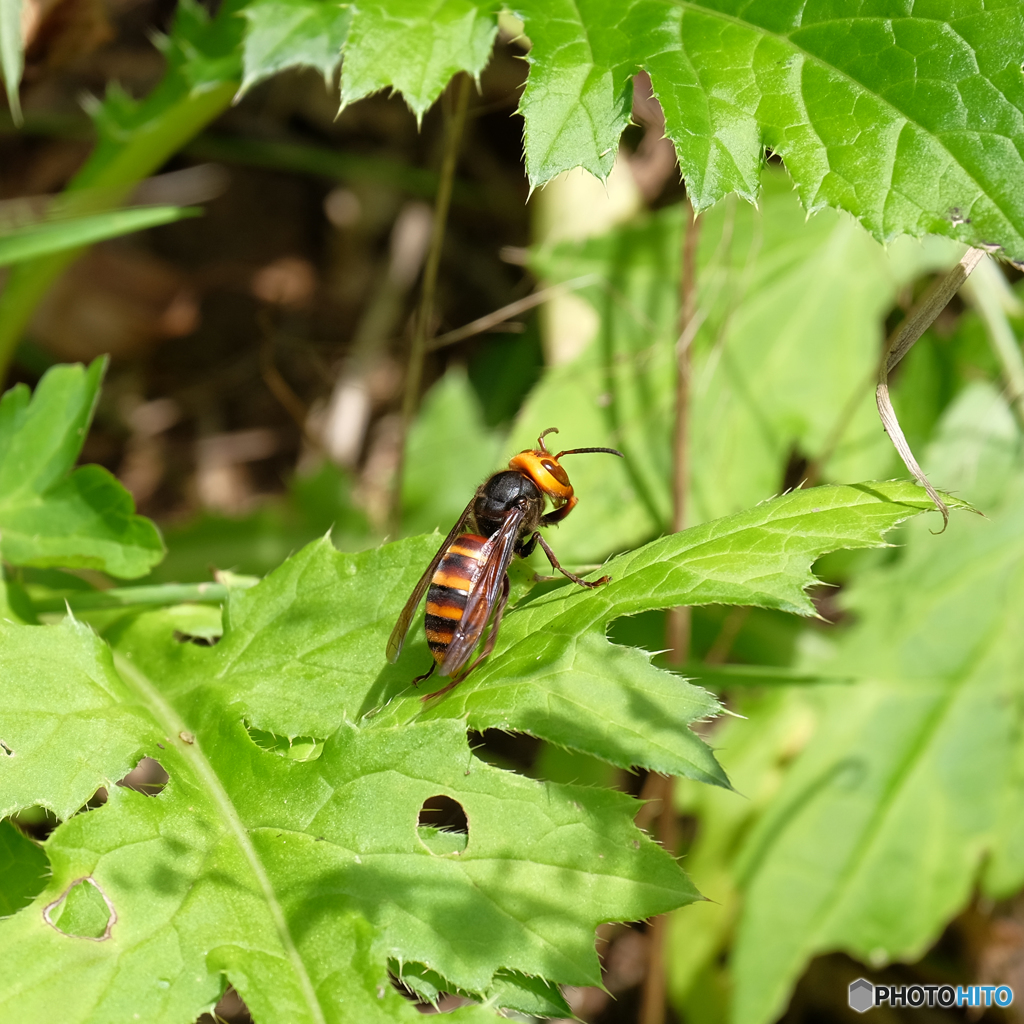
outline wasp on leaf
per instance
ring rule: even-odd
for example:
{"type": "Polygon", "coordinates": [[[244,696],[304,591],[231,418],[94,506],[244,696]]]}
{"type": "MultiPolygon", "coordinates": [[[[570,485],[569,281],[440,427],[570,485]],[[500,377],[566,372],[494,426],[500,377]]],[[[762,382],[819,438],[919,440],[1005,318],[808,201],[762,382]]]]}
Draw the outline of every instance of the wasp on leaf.
{"type": "Polygon", "coordinates": [[[453,678],[449,685],[423,699],[438,697],[462,681],[493,649],[509,595],[508,567],[514,555],[528,557],[539,543],[553,568],[577,584],[591,589],[609,581],[608,575],[589,583],[564,569],[538,530],[561,522],[579,502],[560,460],[569,454],[606,453],[623,457],[621,452],[608,448],[581,448],[549,453],[543,437],[558,430],[550,427],[539,436],[536,449],[525,449],[511,459],[507,470],[493,474],[478,490],[449,533],[410,596],[389,638],[387,653],[390,663],[397,661],[414,614],[426,592],[425,631],[434,662],[429,671],[414,682],[428,678],[436,668],[441,676],[453,678]],[[489,621],[492,626],[478,658],[465,668],[489,621]],[[545,497],[550,498],[555,508],[545,514],[545,497]],[[476,532],[462,532],[467,525],[474,525],[476,532]]]}

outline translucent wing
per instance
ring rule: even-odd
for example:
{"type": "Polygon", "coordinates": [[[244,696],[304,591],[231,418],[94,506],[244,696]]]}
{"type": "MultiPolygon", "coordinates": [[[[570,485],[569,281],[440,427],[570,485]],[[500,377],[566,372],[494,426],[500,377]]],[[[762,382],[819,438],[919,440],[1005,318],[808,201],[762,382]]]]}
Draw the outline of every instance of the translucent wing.
{"type": "Polygon", "coordinates": [[[390,636],[387,647],[387,657],[389,662],[393,663],[397,661],[413,617],[445,552],[460,533],[471,513],[475,500],[475,496],[452,528],[416,585],[402,611],[390,636]]]}
{"type": "Polygon", "coordinates": [[[500,589],[513,554],[520,527],[525,514],[522,509],[513,509],[502,526],[489,540],[490,548],[487,560],[476,582],[468,594],[466,606],[452,640],[439,667],[439,675],[444,676],[453,676],[464,666],[473,652],[483,632],[500,589]]]}

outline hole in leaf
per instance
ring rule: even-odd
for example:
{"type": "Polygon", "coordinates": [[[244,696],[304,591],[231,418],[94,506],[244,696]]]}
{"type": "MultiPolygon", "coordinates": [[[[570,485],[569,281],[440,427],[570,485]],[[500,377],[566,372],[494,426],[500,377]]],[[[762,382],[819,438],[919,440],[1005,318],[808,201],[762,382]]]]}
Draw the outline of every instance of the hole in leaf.
{"type": "Polygon", "coordinates": [[[281,756],[289,760],[303,762],[316,760],[321,756],[325,741],[314,737],[300,736],[290,737],[277,735],[271,732],[258,729],[245,722],[245,727],[251,739],[261,750],[281,756]]]}
{"type": "Polygon", "coordinates": [[[252,1024],[252,1018],[248,1009],[243,1000],[233,988],[229,985],[211,1013],[206,1013],[200,1016],[195,1024],[252,1024]]]}
{"type": "Polygon", "coordinates": [[[210,647],[218,643],[223,633],[223,616],[220,608],[203,605],[183,604],[165,610],[165,614],[173,626],[173,638],[180,643],[189,643],[203,647],[210,647]]]}
{"type": "Polygon", "coordinates": [[[40,842],[44,841],[57,826],[61,822],[53,812],[46,808],[39,806],[35,806],[25,809],[12,816],[11,820],[15,827],[31,839],[40,842]]]}
{"type": "Polygon", "coordinates": [[[0,890],[0,918],[10,916],[28,904],[44,889],[49,871],[49,862],[43,849],[19,829],[9,820],[0,821],[0,876],[4,880],[0,890]]]}
{"type": "Polygon", "coordinates": [[[169,780],[169,776],[160,763],[154,759],[145,756],[124,778],[117,782],[118,786],[133,790],[149,796],[156,796],[161,792],[169,780]]]}
{"type": "Polygon", "coordinates": [[[439,794],[425,801],[419,813],[417,830],[420,839],[429,850],[436,854],[458,854],[465,850],[468,843],[468,819],[462,806],[452,798],[439,794]]]}
{"type": "Polygon", "coordinates": [[[477,757],[486,762],[505,769],[528,773],[531,768],[542,745],[541,741],[527,734],[506,732],[496,729],[489,729],[482,732],[469,731],[469,739],[470,745],[477,757]]]}
{"type": "Polygon", "coordinates": [[[210,647],[215,646],[221,639],[221,635],[205,635],[183,632],[179,630],[175,630],[174,634],[174,639],[181,643],[190,643],[197,646],[210,647]]]}
{"type": "Polygon", "coordinates": [[[56,901],[48,905],[43,912],[44,920],[58,931],[68,936],[103,941],[110,937],[111,930],[117,919],[114,907],[97,883],[90,876],[76,880],[56,901]]]}
{"type": "Polygon", "coordinates": [[[810,462],[809,458],[795,445],[790,448],[780,487],[783,492],[787,492],[800,486],[805,479],[810,462]]]}

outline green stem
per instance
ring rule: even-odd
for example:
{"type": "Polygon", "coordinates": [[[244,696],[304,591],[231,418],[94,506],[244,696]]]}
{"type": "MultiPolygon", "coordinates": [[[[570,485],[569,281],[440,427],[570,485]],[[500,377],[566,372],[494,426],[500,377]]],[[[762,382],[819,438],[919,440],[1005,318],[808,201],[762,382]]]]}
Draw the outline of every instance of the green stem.
{"type": "MultiPolygon", "coordinates": [[[[90,190],[90,195],[100,195],[104,207],[114,206],[139,181],[153,172],[227,107],[237,90],[238,82],[228,81],[201,92],[185,94],[143,124],[123,143],[105,139],[100,142],[85,165],[68,187],[67,195],[90,190]]],[[[52,283],[85,250],[75,249],[25,262],[15,267],[0,298],[0,380],[4,376],[15,349],[36,307],[52,283]]],[[[154,94],[151,99],[159,111],[161,97],[154,94]]],[[[174,87],[171,82],[165,82],[168,91],[174,87]]]]}
{"type": "Polygon", "coordinates": [[[69,607],[72,612],[103,610],[136,607],[164,607],[190,602],[222,604],[228,596],[229,588],[221,583],[201,583],[197,584],[171,584],[116,588],[100,591],[86,591],[71,593],[60,597],[44,598],[32,601],[32,608],[37,613],[63,612],[69,607]]]}

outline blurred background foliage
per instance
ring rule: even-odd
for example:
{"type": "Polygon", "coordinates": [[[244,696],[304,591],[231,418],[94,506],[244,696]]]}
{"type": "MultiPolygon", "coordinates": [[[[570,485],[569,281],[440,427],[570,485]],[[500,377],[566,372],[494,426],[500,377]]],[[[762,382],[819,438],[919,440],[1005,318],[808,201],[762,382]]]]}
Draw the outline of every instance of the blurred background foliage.
{"type": "MultiPolygon", "coordinates": [[[[1000,722],[934,693],[901,703],[908,680],[955,676],[963,700],[1019,667],[1021,484],[1019,411],[1007,404],[997,338],[1024,330],[1020,274],[986,264],[900,366],[892,384],[896,410],[936,484],[976,504],[988,521],[955,520],[941,539],[917,522],[890,550],[829,557],[819,565],[818,622],[760,610],[696,609],[690,670],[742,714],[705,727],[741,795],[686,782],[677,789],[678,848],[697,887],[714,901],[673,915],[666,960],[671,1013],[692,1022],[753,1019],[770,1011],[789,1021],[847,1020],[846,984],[871,966],[877,979],[1010,982],[1024,994],[1024,909],[1016,833],[963,846],[935,836],[935,858],[966,857],[909,927],[880,939],[866,924],[835,921],[835,906],[786,889],[805,850],[822,853],[804,872],[835,895],[862,810],[885,871],[898,875],[901,853],[876,805],[850,809],[838,834],[828,826],[845,786],[840,772],[816,798],[820,813],[798,813],[802,780],[830,757],[905,758],[918,782],[893,767],[877,769],[908,808],[941,778],[955,821],[985,813],[984,834],[1018,829],[1013,772],[1002,782],[1000,722]],[[916,761],[912,722],[972,723],[916,761]],[[771,995],[746,1018],[736,974],[771,976],[771,995]],[[897,721],[907,728],[879,742],[879,730],[897,721]],[[851,700],[850,678],[867,678],[851,700]]],[[[345,551],[376,545],[387,535],[389,488],[397,460],[403,371],[444,140],[441,104],[416,119],[399,96],[371,95],[337,113],[336,97],[318,73],[290,71],[257,84],[145,184],[147,202],[205,212],[94,245],[47,293],[18,348],[8,381],[34,384],[52,363],[113,356],[101,402],[81,460],[110,468],[163,530],[169,554],[144,582],[207,581],[216,569],[260,576],[325,532],[345,551]]],[[[405,534],[448,530],[482,479],[550,425],[560,427],[559,447],[616,445],[626,460],[580,459],[570,467],[580,504],[551,541],[565,564],[586,567],[668,531],[671,520],[671,432],[685,198],[657,104],[638,79],[633,117],[607,184],[573,171],[531,195],[522,164],[522,123],[514,114],[525,82],[528,40],[504,28],[468,108],[443,252],[421,406],[408,441],[400,523],[405,534]],[[482,333],[457,330],[543,289],[549,300],[497,317],[482,333]]],[[[847,214],[804,215],[782,164],[770,160],[758,208],[731,197],[702,215],[697,256],[698,329],[693,339],[690,525],[737,511],[803,482],[846,482],[904,474],[874,412],[873,379],[883,336],[961,250],[945,239],[879,245],[847,214]]],[[[127,95],[146,95],[162,76],[165,58],[149,40],[170,26],[171,0],[30,0],[22,128],[0,113],[0,199],[7,214],[64,187],[90,153],[93,129],[80,100],[116,82],[127,95]]],[[[651,938],[642,925],[601,930],[607,988],[569,992],[575,1013],[594,1024],[636,1020],[651,938]]],[[[491,761],[547,778],[643,789],[642,779],[524,737],[479,736],[491,761]]],[[[663,651],[664,612],[615,622],[612,639],[663,651]]],[[[25,572],[33,596],[112,584],[97,573],[25,572]]],[[[895,905],[912,918],[909,879],[895,905]]]]}

